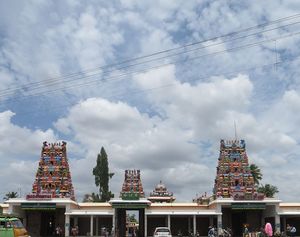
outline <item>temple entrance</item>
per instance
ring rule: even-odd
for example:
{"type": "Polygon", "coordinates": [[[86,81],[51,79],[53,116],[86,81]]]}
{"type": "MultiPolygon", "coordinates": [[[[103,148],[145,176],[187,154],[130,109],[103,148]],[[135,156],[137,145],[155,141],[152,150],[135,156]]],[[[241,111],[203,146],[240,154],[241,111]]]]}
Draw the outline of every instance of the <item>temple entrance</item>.
{"type": "Polygon", "coordinates": [[[41,226],[40,235],[43,236],[54,236],[55,234],[55,212],[42,212],[41,215],[41,226]]]}
{"type": "Polygon", "coordinates": [[[133,237],[145,237],[145,209],[143,208],[116,208],[115,211],[115,230],[116,236],[133,237]]]}
{"type": "Polygon", "coordinates": [[[243,225],[247,223],[246,212],[242,211],[235,211],[233,212],[232,213],[232,230],[233,236],[243,236],[243,225]]]}
{"type": "Polygon", "coordinates": [[[25,216],[26,222],[25,226],[28,232],[32,237],[45,236],[55,236],[55,231],[56,227],[60,227],[62,231],[63,234],[64,232],[65,220],[65,209],[63,208],[56,208],[58,209],[50,210],[26,210],[25,212],[25,216]]]}

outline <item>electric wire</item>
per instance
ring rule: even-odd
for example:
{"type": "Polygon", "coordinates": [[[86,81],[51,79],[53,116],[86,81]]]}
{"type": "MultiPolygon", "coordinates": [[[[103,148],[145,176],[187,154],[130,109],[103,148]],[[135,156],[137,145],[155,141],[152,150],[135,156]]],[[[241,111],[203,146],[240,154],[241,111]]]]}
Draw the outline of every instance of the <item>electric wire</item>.
{"type": "MultiPolygon", "coordinates": [[[[261,24],[244,29],[208,39],[188,44],[178,47],[142,56],[126,60],[113,64],[99,67],[95,69],[91,69],[83,71],[62,76],[56,78],[52,78],[37,82],[29,83],[25,86],[30,88],[31,87],[39,85],[46,86],[55,85],[55,80],[60,80],[56,83],[60,84],[62,79],[72,77],[79,76],[83,74],[92,72],[92,71],[104,69],[134,61],[162,54],[167,52],[171,52],[180,49],[185,49],[188,47],[193,46],[198,44],[202,44],[209,41],[213,41],[219,39],[239,34],[256,28],[268,26],[281,22],[293,19],[300,17],[300,14],[294,15],[261,24]],[[46,83],[51,83],[49,84],[46,83]]],[[[168,55],[163,57],[157,58],[136,64],[132,64],[121,68],[113,69],[114,70],[120,70],[142,64],[174,56],[178,56],[178,55],[205,48],[214,46],[235,40],[245,38],[277,29],[282,28],[300,23],[298,22],[294,22],[289,24],[266,30],[260,32],[256,32],[249,35],[241,36],[237,38],[225,41],[220,43],[203,46],[199,48],[183,51],[185,52],[176,53],[172,55],[168,55]]],[[[21,87],[8,89],[6,90],[0,91],[0,97],[4,92],[13,94],[18,90],[24,89],[24,86],[21,87]]],[[[81,77],[78,79],[82,79],[86,77],[81,77]]]]}
{"type": "MultiPolygon", "coordinates": [[[[273,62],[274,63],[265,64],[258,66],[247,68],[238,69],[233,71],[223,72],[219,72],[215,74],[211,75],[202,76],[198,78],[193,79],[189,79],[183,83],[187,83],[199,81],[210,78],[210,77],[225,76],[236,75],[234,74],[252,71],[259,69],[264,70],[274,67],[275,63],[273,62]]],[[[154,87],[141,90],[134,90],[125,92],[121,92],[108,97],[110,99],[116,99],[116,98],[130,94],[130,95],[139,94],[143,94],[152,92],[157,90],[171,87],[177,85],[174,83],[167,83],[169,84],[165,84],[158,87],[154,87]]],[[[76,102],[74,103],[70,103],[61,105],[57,105],[52,107],[46,107],[44,111],[40,110],[36,111],[19,112],[18,115],[32,115],[30,114],[36,115],[40,114],[43,115],[38,117],[47,116],[44,112],[53,111],[51,112],[58,111],[59,111],[66,108],[67,106],[71,107],[75,106],[81,102],[76,102]]],[[[285,63],[297,61],[299,58],[300,60],[300,55],[290,58],[290,57],[286,59],[278,61],[277,63],[277,67],[285,63]]]]}
{"type": "MultiPolygon", "coordinates": [[[[43,91],[38,92],[26,95],[20,95],[16,98],[13,98],[8,101],[14,101],[23,100],[24,98],[54,93],[58,91],[90,85],[100,82],[105,83],[109,83],[118,80],[122,80],[119,78],[125,77],[130,75],[131,76],[146,72],[152,70],[157,69],[168,66],[174,64],[183,63],[193,61],[204,57],[211,56],[215,56],[224,53],[248,48],[260,45],[265,43],[290,37],[295,36],[300,34],[300,30],[299,32],[296,32],[278,37],[273,38],[253,43],[227,49],[207,54],[197,56],[186,59],[176,60],[178,61],[170,62],[150,67],[136,71],[130,72],[125,72],[121,74],[105,78],[105,80],[101,80],[97,79],[86,82],[70,85],[72,86],[67,86],[63,85],[63,87],[56,88],[51,90],[43,91]]],[[[84,78],[95,76],[96,75],[90,75],[84,78]]],[[[0,95],[0,99],[5,97],[0,95]]]]}

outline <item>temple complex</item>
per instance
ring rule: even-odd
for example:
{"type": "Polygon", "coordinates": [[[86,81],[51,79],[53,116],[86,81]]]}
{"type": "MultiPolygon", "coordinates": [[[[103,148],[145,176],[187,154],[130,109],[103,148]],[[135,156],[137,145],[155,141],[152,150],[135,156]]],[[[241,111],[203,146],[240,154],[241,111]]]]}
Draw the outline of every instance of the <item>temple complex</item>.
{"type": "Polygon", "coordinates": [[[214,194],[218,197],[228,198],[231,197],[237,200],[245,200],[263,199],[264,195],[257,192],[253,177],[249,166],[245,142],[244,140],[231,140],[227,141],[221,140],[220,143],[220,154],[218,160],[217,173],[215,181],[214,190],[214,194]]]}
{"type": "MultiPolygon", "coordinates": [[[[172,236],[207,236],[208,226],[214,226],[220,236],[223,229],[231,228],[232,236],[239,237],[243,236],[244,225],[248,226],[249,236],[256,236],[259,229],[267,223],[271,224],[275,233],[285,231],[287,224],[294,225],[300,231],[300,203],[285,203],[276,198],[266,198],[258,192],[250,169],[244,140],[224,141],[220,140],[220,155],[216,162],[217,169],[213,195],[205,194],[197,197],[191,202],[174,202],[175,198],[161,181],[146,199],[143,188],[140,170],[126,170],[120,196],[112,199],[108,202],[92,203],[81,203],[75,201],[73,188],[66,150],[66,143],[43,143],[39,165],[31,193],[24,198],[11,198],[0,205],[0,210],[3,209],[3,214],[16,215],[21,219],[31,237],[45,237],[54,236],[57,227],[61,227],[65,236],[71,236],[72,228],[77,227],[79,231],[78,236],[112,236],[128,237],[134,233],[140,237],[147,237],[152,236],[156,227],[167,227],[171,230],[172,236]],[[136,213],[136,222],[128,221],[128,214],[136,213]]],[[[295,234],[299,237],[299,231],[295,234]]],[[[199,185],[203,184],[200,179],[199,185]]]]}
{"type": "Polygon", "coordinates": [[[32,190],[32,194],[27,195],[27,199],[39,197],[60,198],[70,198],[75,201],[74,191],[67,157],[66,148],[66,142],[63,141],[62,143],[52,143],[52,144],[45,142],[43,143],[39,165],[36,175],[32,190]]]}
{"type": "Polygon", "coordinates": [[[152,203],[157,202],[161,203],[165,202],[169,203],[174,202],[176,198],[174,197],[172,192],[169,192],[164,184],[163,184],[161,180],[160,182],[150,194],[150,196],[148,198],[152,203]]]}
{"type": "Polygon", "coordinates": [[[121,193],[120,191],[120,196],[122,199],[135,198],[135,199],[144,198],[145,196],[143,189],[143,188],[140,175],[140,170],[125,170],[124,184],[123,182],[121,193]]]}

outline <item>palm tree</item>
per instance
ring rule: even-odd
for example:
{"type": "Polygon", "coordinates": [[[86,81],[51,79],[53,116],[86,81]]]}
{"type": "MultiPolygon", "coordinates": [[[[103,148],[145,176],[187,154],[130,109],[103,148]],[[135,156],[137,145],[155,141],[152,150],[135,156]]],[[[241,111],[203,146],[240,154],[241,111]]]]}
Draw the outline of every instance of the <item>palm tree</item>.
{"type": "Polygon", "coordinates": [[[18,193],[16,192],[8,192],[8,193],[4,195],[6,196],[2,199],[7,200],[9,200],[11,198],[17,198],[18,197],[18,193]]]}
{"type": "Polygon", "coordinates": [[[265,197],[273,198],[276,192],[277,193],[279,192],[277,187],[270,184],[264,184],[266,185],[261,185],[258,189],[257,191],[260,193],[264,193],[265,197]]]}
{"type": "Polygon", "coordinates": [[[250,167],[250,171],[253,177],[254,181],[254,182],[257,186],[262,178],[262,174],[260,168],[258,168],[258,166],[254,164],[251,164],[250,167]]]}

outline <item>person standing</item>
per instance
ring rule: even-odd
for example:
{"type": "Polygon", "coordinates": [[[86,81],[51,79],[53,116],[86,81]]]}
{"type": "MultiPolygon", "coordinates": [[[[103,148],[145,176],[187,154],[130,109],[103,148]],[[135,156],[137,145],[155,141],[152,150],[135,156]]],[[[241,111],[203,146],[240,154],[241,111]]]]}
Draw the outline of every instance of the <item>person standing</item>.
{"type": "Polygon", "coordinates": [[[291,224],[290,232],[290,236],[296,236],[296,228],[292,225],[291,224]]]}
{"type": "Polygon", "coordinates": [[[273,236],[273,232],[271,224],[268,222],[267,224],[266,222],[265,229],[266,236],[270,237],[273,236]]]}

